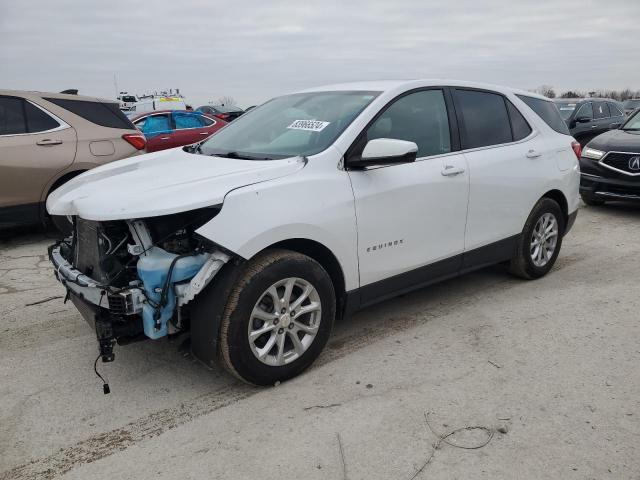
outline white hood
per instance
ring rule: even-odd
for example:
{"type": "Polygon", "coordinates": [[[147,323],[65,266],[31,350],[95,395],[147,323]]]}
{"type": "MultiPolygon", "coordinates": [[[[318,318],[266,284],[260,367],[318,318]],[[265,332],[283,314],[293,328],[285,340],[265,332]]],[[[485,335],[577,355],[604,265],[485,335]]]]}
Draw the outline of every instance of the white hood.
{"type": "Polygon", "coordinates": [[[294,173],[304,167],[305,161],[300,157],[268,161],[231,159],[186,153],[179,148],[134,157],[115,162],[93,169],[74,178],[53,192],[47,200],[47,211],[52,215],[77,215],[85,219],[99,221],[153,217],[221,204],[228,192],[236,188],[273,179],[294,173]]]}

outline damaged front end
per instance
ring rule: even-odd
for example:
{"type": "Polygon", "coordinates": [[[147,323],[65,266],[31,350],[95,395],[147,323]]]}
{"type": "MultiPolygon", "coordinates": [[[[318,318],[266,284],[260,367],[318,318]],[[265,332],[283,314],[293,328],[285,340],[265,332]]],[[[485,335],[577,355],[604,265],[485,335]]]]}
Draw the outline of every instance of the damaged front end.
{"type": "Polygon", "coordinates": [[[73,217],[73,235],[49,248],[49,256],[55,268],[55,275],[67,290],[67,295],[85,318],[95,329],[103,362],[114,361],[113,348],[116,342],[121,345],[148,338],[155,339],[189,330],[189,304],[231,258],[231,254],[213,243],[196,234],[195,230],[207,222],[219,212],[219,206],[174,214],[135,220],[124,220],[97,222],[73,217]]]}

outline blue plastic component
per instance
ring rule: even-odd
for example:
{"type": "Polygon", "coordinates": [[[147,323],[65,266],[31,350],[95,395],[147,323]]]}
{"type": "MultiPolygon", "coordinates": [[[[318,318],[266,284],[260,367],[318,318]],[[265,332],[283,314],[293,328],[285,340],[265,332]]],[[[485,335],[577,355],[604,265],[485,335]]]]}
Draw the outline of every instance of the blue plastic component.
{"type": "MultiPolygon", "coordinates": [[[[143,307],[143,323],[145,335],[152,339],[157,339],[167,335],[167,323],[172,316],[176,305],[176,298],[173,284],[191,279],[201,268],[208,258],[208,254],[202,254],[181,258],[176,261],[172,274],[168,292],[166,305],[160,309],[160,317],[156,323],[155,317],[156,309],[147,302],[143,307]]],[[[169,269],[174,258],[178,256],[157,247],[154,247],[137,261],[137,268],[138,276],[142,280],[147,297],[155,304],[160,303],[161,292],[167,278],[169,269]]]]}

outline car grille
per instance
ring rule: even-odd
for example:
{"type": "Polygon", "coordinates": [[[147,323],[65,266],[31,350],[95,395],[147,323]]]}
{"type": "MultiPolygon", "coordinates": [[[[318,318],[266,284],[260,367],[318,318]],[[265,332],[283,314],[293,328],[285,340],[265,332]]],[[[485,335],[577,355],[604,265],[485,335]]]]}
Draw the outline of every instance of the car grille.
{"type": "Polygon", "coordinates": [[[631,153],[609,152],[601,161],[603,164],[629,174],[636,175],[640,175],[640,166],[636,169],[631,167],[631,159],[638,159],[638,163],[640,164],[640,153],[631,153]]]}

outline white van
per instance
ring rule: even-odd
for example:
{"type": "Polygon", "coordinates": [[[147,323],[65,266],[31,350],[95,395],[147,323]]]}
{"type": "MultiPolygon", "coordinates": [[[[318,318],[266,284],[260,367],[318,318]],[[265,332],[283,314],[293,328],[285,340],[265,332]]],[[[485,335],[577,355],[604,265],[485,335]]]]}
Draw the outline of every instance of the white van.
{"type": "Polygon", "coordinates": [[[163,96],[159,97],[155,97],[144,99],[131,106],[128,112],[137,114],[155,111],[174,110],[186,110],[186,104],[183,97],[169,96],[163,96]]]}

